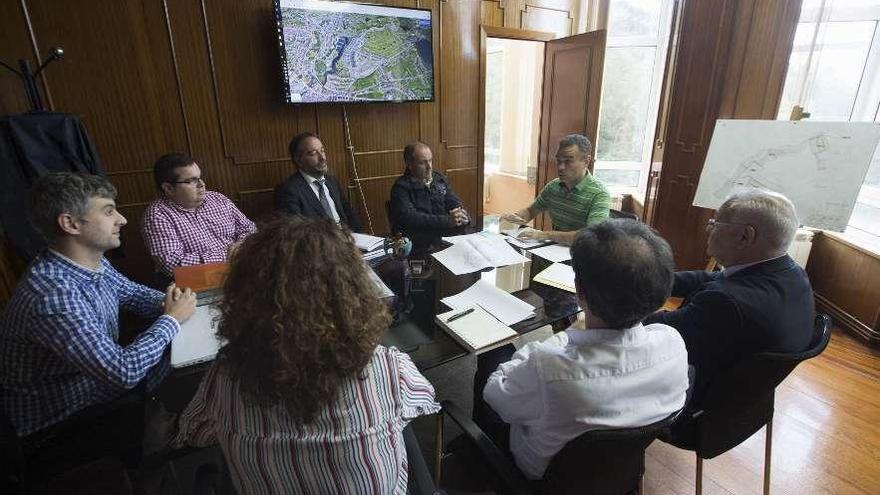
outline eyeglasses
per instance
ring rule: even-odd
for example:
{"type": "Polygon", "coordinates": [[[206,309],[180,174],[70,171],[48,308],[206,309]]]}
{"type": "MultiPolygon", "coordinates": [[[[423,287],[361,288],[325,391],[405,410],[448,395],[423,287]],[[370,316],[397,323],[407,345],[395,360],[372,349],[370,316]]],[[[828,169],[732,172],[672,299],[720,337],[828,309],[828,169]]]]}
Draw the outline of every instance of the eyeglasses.
{"type": "Polygon", "coordinates": [[[180,181],[173,181],[174,184],[185,184],[193,186],[198,184],[205,185],[205,184],[204,180],[200,177],[195,177],[180,181]]]}
{"type": "Polygon", "coordinates": [[[749,226],[753,228],[755,227],[750,224],[737,222],[733,222],[719,221],[713,218],[710,218],[707,223],[707,229],[712,230],[718,225],[724,225],[722,224],[732,225],[749,226]]]}

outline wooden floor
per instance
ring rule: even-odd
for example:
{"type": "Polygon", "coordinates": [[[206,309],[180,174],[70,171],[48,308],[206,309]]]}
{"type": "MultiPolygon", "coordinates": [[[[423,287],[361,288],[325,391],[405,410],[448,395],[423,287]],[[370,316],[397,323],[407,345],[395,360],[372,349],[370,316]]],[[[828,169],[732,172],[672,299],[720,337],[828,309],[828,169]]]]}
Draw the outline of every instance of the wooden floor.
{"type": "MultiPolygon", "coordinates": [[[[870,348],[836,328],[824,354],[802,364],[777,388],[772,461],[771,494],[880,494],[880,350],[870,348]]],[[[711,460],[704,461],[704,494],[762,494],[763,459],[765,432],[761,430],[738,447],[711,460]]],[[[648,448],[646,462],[645,493],[650,494],[694,494],[695,462],[694,454],[657,441],[648,448]]]]}

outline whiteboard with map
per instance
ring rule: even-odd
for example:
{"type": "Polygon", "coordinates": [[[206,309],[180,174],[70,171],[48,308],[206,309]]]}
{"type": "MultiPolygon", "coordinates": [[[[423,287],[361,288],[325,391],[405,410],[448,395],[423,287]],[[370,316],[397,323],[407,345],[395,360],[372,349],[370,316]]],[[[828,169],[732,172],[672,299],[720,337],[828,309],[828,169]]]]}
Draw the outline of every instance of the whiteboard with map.
{"type": "Polygon", "coordinates": [[[839,231],[843,231],[846,227],[880,137],[880,123],[864,122],[824,122],[752,120],[717,120],[714,132],[693,204],[702,207],[717,209],[733,190],[744,187],[769,189],[785,194],[795,205],[801,222],[804,226],[839,231]]]}

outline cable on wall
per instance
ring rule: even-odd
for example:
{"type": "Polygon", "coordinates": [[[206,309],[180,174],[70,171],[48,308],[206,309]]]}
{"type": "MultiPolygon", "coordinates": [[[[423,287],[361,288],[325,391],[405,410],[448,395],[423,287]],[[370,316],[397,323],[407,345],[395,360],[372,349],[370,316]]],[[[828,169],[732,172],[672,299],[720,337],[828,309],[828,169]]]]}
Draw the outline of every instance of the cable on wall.
{"type": "Polygon", "coordinates": [[[368,207],[359,176],[356,161],[353,144],[351,139],[350,128],[346,105],[342,104],[344,126],[346,141],[346,149],[348,150],[350,157],[352,166],[352,170],[356,185],[361,197],[364,210],[366,216],[370,234],[375,235],[370,212],[368,207]]]}

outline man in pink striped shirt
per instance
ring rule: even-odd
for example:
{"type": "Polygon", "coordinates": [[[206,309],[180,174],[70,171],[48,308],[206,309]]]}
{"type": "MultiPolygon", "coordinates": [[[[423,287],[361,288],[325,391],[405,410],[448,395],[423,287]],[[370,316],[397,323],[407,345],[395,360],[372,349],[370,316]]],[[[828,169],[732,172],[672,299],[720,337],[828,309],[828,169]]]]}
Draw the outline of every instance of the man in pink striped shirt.
{"type": "Polygon", "coordinates": [[[163,196],[149,205],[144,213],[142,223],[142,234],[157,271],[167,276],[172,276],[174,267],[225,261],[229,252],[235,248],[245,237],[255,231],[255,225],[225,196],[218,192],[206,190],[199,165],[189,155],[178,153],[163,155],[154,165],[154,179],[163,196]]]}

